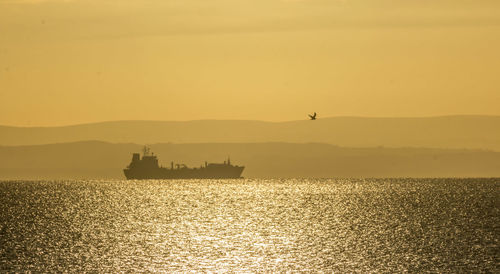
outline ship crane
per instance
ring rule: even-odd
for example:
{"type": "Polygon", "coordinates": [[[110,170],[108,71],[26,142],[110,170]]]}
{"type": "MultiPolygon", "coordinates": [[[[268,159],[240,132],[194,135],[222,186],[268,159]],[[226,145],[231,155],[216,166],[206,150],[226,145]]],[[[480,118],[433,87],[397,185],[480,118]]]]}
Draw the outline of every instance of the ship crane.
{"type": "Polygon", "coordinates": [[[187,168],[188,167],[184,164],[176,164],[177,169],[183,168],[187,168]]]}

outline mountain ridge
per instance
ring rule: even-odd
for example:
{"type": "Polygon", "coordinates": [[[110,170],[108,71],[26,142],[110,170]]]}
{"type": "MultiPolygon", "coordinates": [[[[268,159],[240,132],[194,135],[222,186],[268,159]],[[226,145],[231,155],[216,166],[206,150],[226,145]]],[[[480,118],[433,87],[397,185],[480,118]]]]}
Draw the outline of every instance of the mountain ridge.
{"type": "Polygon", "coordinates": [[[500,152],[500,116],[438,116],[440,117],[391,118],[339,117],[321,118],[316,121],[303,120],[282,122],[271,122],[251,120],[205,120],[183,121],[113,121],[57,127],[20,127],[0,126],[0,145],[32,145],[54,143],[63,143],[90,140],[97,140],[115,143],[138,143],[142,144],[159,143],[224,143],[279,142],[302,143],[316,142],[351,147],[374,147],[378,146],[395,147],[413,147],[491,149],[500,152]]]}
{"type": "MultiPolygon", "coordinates": [[[[241,119],[205,119],[183,120],[150,120],[146,119],[134,120],[109,120],[93,122],[87,122],[63,125],[41,126],[24,126],[4,125],[0,124],[0,127],[11,128],[25,128],[30,129],[57,128],[74,127],[90,125],[107,124],[127,122],[144,122],[175,123],[198,122],[251,122],[274,123],[288,123],[308,121],[307,119],[299,120],[271,121],[263,120],[241,119]]],[[[342,116],[332,116],[317,118],[322,120],[341,119],[422,119],[445,118],[500,118],[500,115],[466,114],[457,114],[455,115],[446,115],[424,116],[402,116],[398,117],[384,116],[348,116],[350,115],[342,116]]]]}

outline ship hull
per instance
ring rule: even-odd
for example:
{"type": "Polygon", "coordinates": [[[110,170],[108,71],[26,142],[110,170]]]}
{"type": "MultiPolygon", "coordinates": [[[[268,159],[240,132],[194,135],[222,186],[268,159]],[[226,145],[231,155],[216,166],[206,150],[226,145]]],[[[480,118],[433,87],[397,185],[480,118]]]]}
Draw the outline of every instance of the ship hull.
{"type": "Polygon", "coordinates": [[[244,167],[236,166],[226,166],[223,168],[206,168],[194,169],[190,168],[172,169],[163,168],[141,169],[124,169],[124,174],[128,180],[138,179],[170,179],[235,179],[242,178],[241,175],[243,171],[244,167]]]}

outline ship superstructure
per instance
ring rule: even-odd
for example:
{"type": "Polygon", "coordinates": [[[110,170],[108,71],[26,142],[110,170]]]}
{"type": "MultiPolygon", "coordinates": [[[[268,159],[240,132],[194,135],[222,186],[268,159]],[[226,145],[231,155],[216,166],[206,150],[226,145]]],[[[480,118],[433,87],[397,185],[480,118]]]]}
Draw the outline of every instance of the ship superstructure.
{"type": "Polygon", "coordinates": [[[150,152],[150,148],[144,147],[142,156],[138,153],[133,153],[132,160],[128,167],[124,169],[124,173],[127,179],[215,179],[238,178],[242,178],[241,173],[243,172],[244,166],[232,165],[229,158],[223,163],[206,163],[198,168],[190,168],[183,164],[175,164],[171,162],[170,168],[162,167],[159,164],[157,156],[150,152]]]}

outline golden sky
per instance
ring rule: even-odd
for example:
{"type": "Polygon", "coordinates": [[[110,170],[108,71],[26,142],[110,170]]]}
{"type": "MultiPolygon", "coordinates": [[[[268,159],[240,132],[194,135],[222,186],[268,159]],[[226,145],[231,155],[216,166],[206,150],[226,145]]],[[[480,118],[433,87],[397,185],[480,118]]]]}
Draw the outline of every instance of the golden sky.
{"type": "Polygon", "coordinates": [[[496,0],[65,0],[0,0],[0,125],[59,125],[112,120],[158,120],[243,119],[275,121],[305,119],[307,113],[316,111],[321,116],[426,116],[456,114],[477,114],[500,115],[500,1],[496,0]]]}

